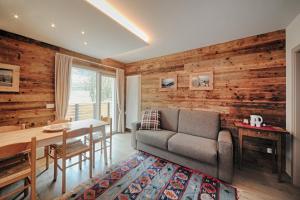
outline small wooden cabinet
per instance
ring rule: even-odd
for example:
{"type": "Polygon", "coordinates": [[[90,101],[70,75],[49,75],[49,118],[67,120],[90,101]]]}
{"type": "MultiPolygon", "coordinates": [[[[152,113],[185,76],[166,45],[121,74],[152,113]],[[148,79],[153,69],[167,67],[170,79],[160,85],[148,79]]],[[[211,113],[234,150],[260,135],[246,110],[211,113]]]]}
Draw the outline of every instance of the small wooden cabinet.
{"type": "Polygon", "coordinates": [[[235,122],[234,125],[238,128],[239,144],[239,165],[240,169],[242,168],[243,154],[243,136],[258,138],[270,140],[273,142],[272,154],[273,154],[273,172],[277,167],[278,173],[278,181],[281,181],[282,168],[283,164],[282,146],[284,146],[283,143],[285,136],[285,135],[289,133],[285,130],[279,127],[270,126],[258,127],[254,127],[247,124],[245,124],[241,122],[235,122]],[[276,149],[277,159],[277,163],[276,161],[275,149],[276,149]]]}

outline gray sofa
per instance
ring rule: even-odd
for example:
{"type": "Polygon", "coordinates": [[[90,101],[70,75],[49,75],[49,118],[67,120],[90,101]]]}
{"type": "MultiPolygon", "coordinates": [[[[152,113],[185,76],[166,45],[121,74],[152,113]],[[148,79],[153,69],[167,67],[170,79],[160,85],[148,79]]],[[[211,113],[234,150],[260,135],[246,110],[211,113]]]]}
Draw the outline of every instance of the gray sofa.
{"type": "Polygon", "coordinates": [[[233,147],[231,133],[226,130],[220,130],[220,120],[219,113],[202,111],[192,111],[166,108],[164,109],[159,109],[161,116],[161,130],[157,131],[145,130],[139,130],[140,126],[140,122],[132,123],[132,145],[135,149],[147,152],[153,155],[160,157],[187,167],[197,169],[202,172],[222,180],[231,184],[233,175],[233,147]]]}

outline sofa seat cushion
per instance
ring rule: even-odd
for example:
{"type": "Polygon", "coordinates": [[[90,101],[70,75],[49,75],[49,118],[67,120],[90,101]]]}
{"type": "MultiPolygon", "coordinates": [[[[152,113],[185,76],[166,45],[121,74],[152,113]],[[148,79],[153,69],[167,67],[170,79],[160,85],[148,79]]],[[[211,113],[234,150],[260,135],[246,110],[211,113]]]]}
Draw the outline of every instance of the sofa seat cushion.
{"type": "Polygon", "coordinates": [[[203,162],[214,165],[218,164],[217,163],[217,141],[210,139],[205,138],[186,134],[181,133],[177,133],[169,139],[168,144],[168,150],[171,152],[175,153],[203,162]]]}
{"type": "Polygon", "coordinates": [[[175,132],[168,131],[164,130],[157,131],[145,130],[140,130],[136,132],[136,137],[137,141],[153,146],[163,149],[167,149],[168,145],[168,141],[174,134],[175,136],[175,132]]]}

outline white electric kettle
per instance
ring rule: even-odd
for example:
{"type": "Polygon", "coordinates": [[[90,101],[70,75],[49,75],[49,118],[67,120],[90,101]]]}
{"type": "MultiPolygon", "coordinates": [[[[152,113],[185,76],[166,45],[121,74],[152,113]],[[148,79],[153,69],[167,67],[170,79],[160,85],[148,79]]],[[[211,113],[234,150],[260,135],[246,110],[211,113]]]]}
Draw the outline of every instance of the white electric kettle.
{"type": "Polygon", "coordinates": [[[252,126],[261,127],[261,125],[263,122],[263,118],[259,115],[250,115],[250,125],[252,126]]]}

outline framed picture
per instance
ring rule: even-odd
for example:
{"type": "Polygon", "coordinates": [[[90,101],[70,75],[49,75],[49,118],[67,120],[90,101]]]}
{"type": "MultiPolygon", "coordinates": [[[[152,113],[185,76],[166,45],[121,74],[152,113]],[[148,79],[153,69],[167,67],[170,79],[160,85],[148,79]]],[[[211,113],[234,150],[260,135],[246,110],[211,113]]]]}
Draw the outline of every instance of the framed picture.
{"type": "Polygon", "coordinates": [[[0,63],[0,92],[19,92],[19,84],[20,68],[19,66],[6,64],[0,63]]]}
{"type": "Polygon", "coordinates": [[[213,90],[213,72],[201,72],[197,73],[194,73],[190,75],[190,85],[189,83],[190,90],[213,90]]]}
{"type": "Polygon", "coordinates": [[[164,76],[160,78],[160,83],[159,87],[160,91],[168,91],[177,90],[177,74],[168,74],[164,75],[164,76]]]}

